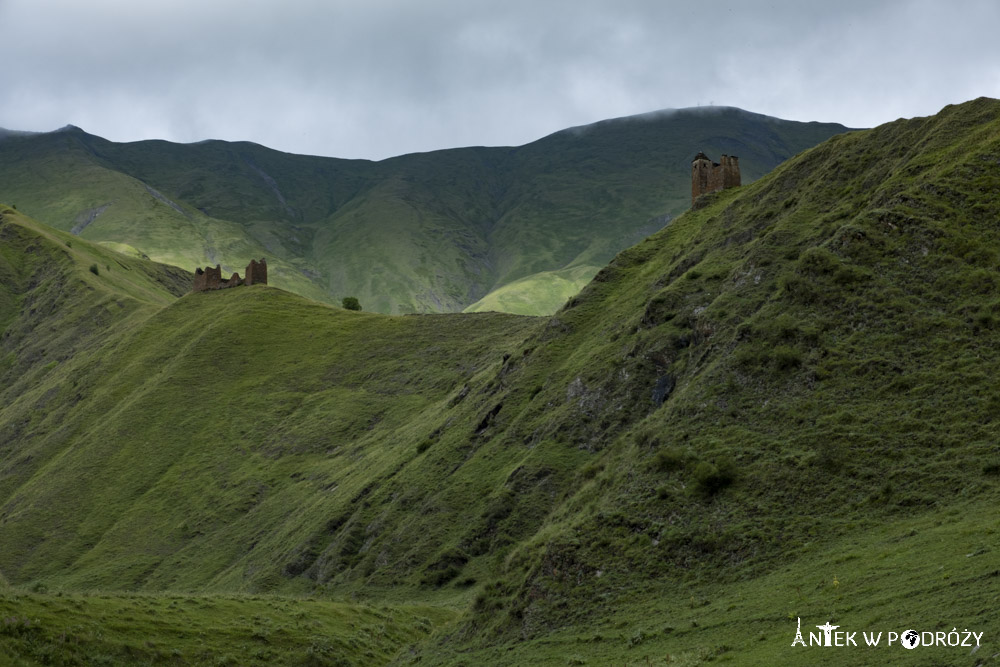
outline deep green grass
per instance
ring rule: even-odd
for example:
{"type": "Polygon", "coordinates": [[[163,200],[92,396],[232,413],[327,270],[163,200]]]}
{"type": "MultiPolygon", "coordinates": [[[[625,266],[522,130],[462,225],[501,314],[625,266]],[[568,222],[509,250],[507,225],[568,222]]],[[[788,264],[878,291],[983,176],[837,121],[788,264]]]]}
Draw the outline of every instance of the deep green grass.
{"type": "Polygon", "coordinates": [[[455,615],[442,607],[353,604],[311,599],[185,595],[156,595],[74,594],[0,591],[0,665],[333,665],[337,666],[385,664],[404,648],[423,639],[455,615]]]}
{"type": "Polygon", "coordinates": [[[220,263],[227,272],[242,271],[250,258],[268,257],[270,284],[335,305],[345,295],[357,296],[370,312],[460,312],[501,287],[504,291],[473,309],[505,309],[524,314],[551,314],[617,252],[662,227],[664,216],[675,216],[689,207],[691,157],[700,150],[741,154],[745,183],[760,177],[782,160],[845,129],[841,125],[788,122],[730,109],[611,121],[553,135],[519,148],[465,148],[402,156],[377,163],[285,154],[252,144],[211,141],[184,146],[156,140],[117,145],[73,128],[51,133],[0,139],[1,195],[38,220],[94,241],[126,244],[140,254],[187,269],[220,263]]]}
{"type": "Polygon", "coordinates": [[[669,655],[675,664],[977,664],[996,653],[995,516],[1000,455],[996,439],[1000,244],[1000,102],[979,99],[925,119],[901,121],[820,144],[751,185],[708,197],[703,206],[621,254],[551,319],[486,314],[396,317],[324,307],[271,287],[236,289],[171,299],[162,274],[132,297],[86,269],[103,250],[78,239],[64,258],[57,233],[44,242],[4,211],[3,282],[14,308],[6,317],[0,427],[9,445],[0,460],[0,570],[19,593],[36,585],[65,594],[102,590],[355,599],[375,605],[426,604],[460,612],[456,621],[396,658],[399,664],[663,664],[669,655]],[[797,616],[807,630],[828,620],[854,630],[974,630],[988,633],[980,652],[791,652],[797,616]],[[63,258],[58,272],[42,272],[44,254],[63,258]]]}
{"type": "MultiPolygon", "coordinates": [[[[645,578],[632,584],[627,593],[607,597],[592,619],[527,641],[513,641],[459,656],[428,649],[398,664],[464,664],[699,665],[713,663],[741,665],[985,665],[999,649],[995,629],[1000,621],[996,580],[1000,574],[995,553],[998,525],[994,510],[997,497],[995,489],[973,504],[962,502],[918,517],[842,526],[835,537],[814,534],[767,573],[754,577],[719,577],[715,572],[682,571],[669,578],[645,578]],[[910,651],[888,643],[888,631],[899,634],[908,629],[949,632],[954,628],[982,633],[983,645],[972,658],[969,647],[923,647],[910,651]],[[857,647],[791,647],[799,617],[806,642],[816,626],[830,622],[856,634],[857,647]],[[879,648],[869,648],[863,640],[862,632],[883,632],[879,648]]],[[[651,542],[644,547],[652,553],[663,549],[651,542]]]]}
{"type": "MultiPolygon", "coordinates": [[[[5,424],[31,423],[28,433],[14,433],[23,446],[5,465],[1,486],[14,506],[32,497],[31,520],[10,524],[0,569],[9,575],[80,587],[169,588],[266,591],[299,589],[305,581],[286,577],[307,550],[336,541],[337,529],[323,526],[352,511],[355,497],[374,480],[394,475],[400,465],[417,457],[416,444],[439,426],[450,392],[498,362],[507,337],[519,340],[536,321],[504,315],[392,317],[333,309],[272,288],[254,288],[188,295],[150,316],[133,330],[94,333],[86,352],[44,366],[26,391],[12,398],[4,410],[5,424]],[[249,545],[238,535],[268,527],[272,536],[249,545]],[[137,539],[151,540],[146,556],[134,561],[131,557],[137,539]],[[45,466],[45,475],[24,464],[24,456],[45,466]],[[37,541],[44,534],[58,535],[58,539],[37,541]],[[245,581],[246,567],[258,573],[245,581]]],[[[45,352],[56,359],[55,340],[45,352]]]]}

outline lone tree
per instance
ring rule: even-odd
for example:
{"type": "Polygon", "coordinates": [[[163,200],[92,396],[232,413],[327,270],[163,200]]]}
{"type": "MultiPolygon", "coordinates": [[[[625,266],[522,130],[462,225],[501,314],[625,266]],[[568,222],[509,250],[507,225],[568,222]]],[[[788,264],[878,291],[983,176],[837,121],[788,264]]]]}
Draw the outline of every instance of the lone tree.
{"type": "Polygon", "coordinates": [[[356,297],[344,297],[342,300],[342,307],[348,310],[361,311],[362,309],[361,305],[356,297]]]}

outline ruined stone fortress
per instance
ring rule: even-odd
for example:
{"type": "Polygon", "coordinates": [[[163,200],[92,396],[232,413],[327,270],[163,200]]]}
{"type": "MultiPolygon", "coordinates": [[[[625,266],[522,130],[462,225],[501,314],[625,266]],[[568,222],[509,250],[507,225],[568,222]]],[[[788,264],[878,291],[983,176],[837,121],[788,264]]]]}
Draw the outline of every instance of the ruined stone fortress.
{"type": "Polygon", "coordinates": [[[222,289],[244,285],[267,284],[267,266],[266,261],[263,257],[259,262],[252,259],[246,268],[245,277],[241,279],[238,273],[234,273],[228,280],[223,281],[220,264],[215,267],[198,268],[195,272],[193,287],[194,292],[222,289]]]}
{"type": "Polygon", "coordinates": [[[703,194],[741,185],[741,178],[738,157],[721,155],[721,163],[713,163],[703,152],[699,152],[692,162],[692,205],[703,194]]]}

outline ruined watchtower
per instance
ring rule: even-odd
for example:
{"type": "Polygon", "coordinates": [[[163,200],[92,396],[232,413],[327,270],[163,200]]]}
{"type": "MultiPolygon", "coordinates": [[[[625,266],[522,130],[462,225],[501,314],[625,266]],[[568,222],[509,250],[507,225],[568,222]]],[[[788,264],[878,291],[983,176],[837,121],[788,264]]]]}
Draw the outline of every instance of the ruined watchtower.
{"type": "Polygon", "coordinates": [[[246,269],[245,278],[241,279],[238,273],[233,273],[229,279],[224,281],[222,275],[221,266],[201,268],[196,269],[194,277],[192,292],[222,289],[244,285],[267,284],[267,267],[266,260],[262,258],[259,262],[252,259],[246,269]]]}
{"type": "Polygon", "coordinates": [[[266,261],[263,257],[259,262],[252,258],[246,269],[245,280],[245,285],[262,284],[267,284],[267,265],[266,261]]]}
{"type": "Polygon", "coordinates": [[[703,194],[741,185],[740,169],[737,156],[721,155],[721,163],[715,163],[706,156],[703,152],[699,152],[692,162],[692,206],[698,197],[703,194]]]}
{"type": "Polygon", "coordinates": [[[193,291],[202,291],[220,289],[222,283],[221,272],[221,266],[217,264],[216,268],[208,267],[204,269],[200,268],[196,269],[194,278],[193,291]]]}

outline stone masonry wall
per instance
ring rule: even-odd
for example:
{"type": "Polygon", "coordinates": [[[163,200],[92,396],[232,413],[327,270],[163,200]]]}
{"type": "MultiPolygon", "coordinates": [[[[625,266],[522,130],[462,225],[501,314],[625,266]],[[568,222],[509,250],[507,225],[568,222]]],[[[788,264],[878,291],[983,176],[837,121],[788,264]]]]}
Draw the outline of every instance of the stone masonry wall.
{"type": "Polygon", "coordinates": [[[714,163],[701,151],[692,162],[692,206],[698,197],[704,194],[741,185],[740,169],[737,156],[722,155],[720,163],[714,163]]]}
{"type": "Polygon", "coordinates": [[[267,284],[267,269],[266,260],[262,258],[259,262],[253,259],[247,267],[245,279],[241,279],[238,273],[233,273],[229,279],[224,281],[222,277],[221,266],[201,268],[196,269],[193,282],[192,291],[196,292],[229,288],[244,285],[267,284]]]}

